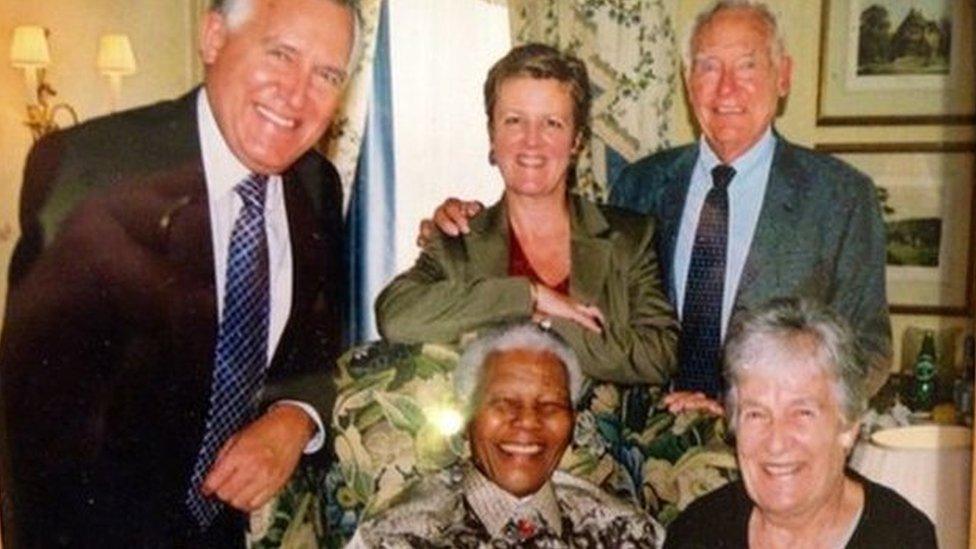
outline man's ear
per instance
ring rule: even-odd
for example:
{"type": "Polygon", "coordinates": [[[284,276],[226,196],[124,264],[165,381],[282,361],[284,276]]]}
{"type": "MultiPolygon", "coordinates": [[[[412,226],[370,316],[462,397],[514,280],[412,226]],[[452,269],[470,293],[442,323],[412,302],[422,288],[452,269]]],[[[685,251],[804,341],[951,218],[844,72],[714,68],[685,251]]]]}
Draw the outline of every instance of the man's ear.
{"type": "Polygon", "coordinates": [[[226,20],[223,15],[215,10],[209,10],[205,15],[201,25],[199,42],[200,54],[201,59],[204,65],[208,65],[213,63],[226,42],[228,30],[226,20]]]}
{"type": "Polygon", "coordinates": [[[779,63],[777,79],[777,90],[779,98],[783,98],[788,95],[791,88],[793,67],[793,61],[792,57],[784,53],[779,63]]]}

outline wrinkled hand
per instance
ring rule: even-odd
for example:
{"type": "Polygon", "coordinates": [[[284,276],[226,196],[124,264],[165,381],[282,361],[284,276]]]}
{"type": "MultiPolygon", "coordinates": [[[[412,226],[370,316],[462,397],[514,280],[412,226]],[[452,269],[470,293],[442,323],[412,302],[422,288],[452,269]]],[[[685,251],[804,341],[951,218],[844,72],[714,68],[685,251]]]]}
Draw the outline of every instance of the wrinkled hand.
{"type": "Polygon", "coordinates": [[[435,211],[432,219],[425,219],[420,222],[417,240],[417,245],[422,248],[429,242],[436,229],[452,237],[469,233],[468,220],[484,209],[483,205],[476,201],[462,201],[456,198],[447,198],[435,211]]]}
{"type": "Polygon", "coordinates": [[[668,394],[663,398],[663,402],[671,413],[675,414],[688,411],[699,411],[719,417],[724,416],[724,409],[720,402],[706,396],[703,392],[683,391],[676,391],[668,394]]]}
{"type": "Polygon", "coordinates": [[[561,317],[575,322],[596,333],[601,333],[605,322],[604,316],[598,307],[581,303],[575,299],[555,291],[542,284],[534,284],[536,299],[536,308],[532,319],[539,321],[547,317],[561,317]]]}
{"type": "Polygon", "coordinates": [[[259,508],[276,494],[290,477],[315,429],[315,424],[301,408],[285,404],[273,407],[256,420],[235,434],[222,446],[214,463],[203,482],[202,491],[205,496],[214,496],[235,508],[248,513],[259,508]]]}

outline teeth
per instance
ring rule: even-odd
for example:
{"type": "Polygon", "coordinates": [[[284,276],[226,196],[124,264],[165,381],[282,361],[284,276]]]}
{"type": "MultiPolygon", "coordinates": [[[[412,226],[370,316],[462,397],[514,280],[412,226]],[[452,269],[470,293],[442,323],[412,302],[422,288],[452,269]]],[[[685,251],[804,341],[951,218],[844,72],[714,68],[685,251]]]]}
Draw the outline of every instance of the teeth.
{"type": "Polygon", "coordinates": [[[798,464],[766,464],[762,466],[766,473],[772,476],[787,476],[796,473],[800,467],[798,464]]]}
{"type": "Polygon", "coordinates": [[[255,108],[263,117],[275,124],[289,129],[294,128],[296,121],[293,119],[283,117],[278,115],[265,107],[259,105],[255,108]]]}
{"type": "Polygon", "coordinates": [[[500,448],[507,453],[525,455],[533,455],[542,451],[542,446],[538,444],[521,444],[507,443],[500,445],[500,448]]]}
{"type": "Polygon", "coordinates": [[[740,114],[745,111],[739,107],[719,107],[715,110],[720,114],[740,114]]]}
{"type": "Polygon", "coordinates": [[[527,167],[540,167],[544,165],[545,159],[542,157],[521,155],[516,158],[520,166],[527,167]]]}

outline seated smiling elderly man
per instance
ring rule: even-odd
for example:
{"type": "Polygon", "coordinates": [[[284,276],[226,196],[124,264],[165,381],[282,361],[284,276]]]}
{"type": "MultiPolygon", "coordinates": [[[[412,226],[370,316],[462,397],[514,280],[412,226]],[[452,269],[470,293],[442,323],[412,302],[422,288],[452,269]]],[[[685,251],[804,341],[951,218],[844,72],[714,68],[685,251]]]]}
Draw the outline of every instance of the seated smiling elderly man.
{"type": "Polygon", "coordinates": [[[726,406],[730,423],[736,434],[736,449],[742,480],[724,486],[693,502],[669,527],[665,547],[684,548],[794,547],[927,549],[937,547],[933,523],[896,492],[870,481],[844,466],[857,436],[860,416],[866,408],[867,369],[849,326],[835,312],[813,302],[795,298],[777,299],[735,318],[725,348],[726,406]]]}
{"type": "Polygon", "coordinates": [[[386,510],[361,524],[349,547],[656,547],[661,540],[661,527],[641,511],[615,499],[588,482],[556,470],[573,434],[575,405],[581,391],[582,375],[574,352],[556,336],[531,324],[519,324],[494,331],[472,343],[465,351],[455,373],[455,391],[465,409],[472,460],[422,480],[404,490],[386,510]]]}

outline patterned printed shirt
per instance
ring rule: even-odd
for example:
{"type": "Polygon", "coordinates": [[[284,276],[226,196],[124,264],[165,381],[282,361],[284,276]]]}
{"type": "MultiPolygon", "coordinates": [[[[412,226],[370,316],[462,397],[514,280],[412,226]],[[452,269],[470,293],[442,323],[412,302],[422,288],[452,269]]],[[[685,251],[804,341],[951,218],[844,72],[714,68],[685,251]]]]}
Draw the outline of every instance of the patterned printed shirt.
{"type": "Polygon", "coordinates": [[[557,470],[550,481],[534,494],[523,498],[512,496],[486,478],[473,466],[459,466],[425,478],[405,487],[386,508],[362,523],[347,548],[481,548],[502,549],[518,547],[535,548],[605,547],[624,548],[658,548],[663,538],[663,529],[645,513],[612,497],[588,482],[557,470]]]}

